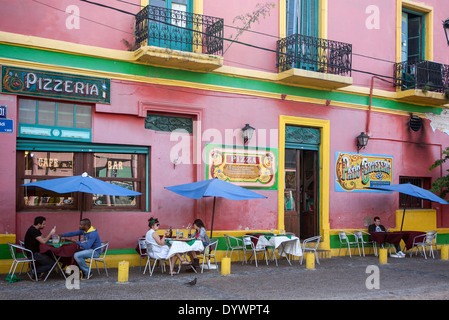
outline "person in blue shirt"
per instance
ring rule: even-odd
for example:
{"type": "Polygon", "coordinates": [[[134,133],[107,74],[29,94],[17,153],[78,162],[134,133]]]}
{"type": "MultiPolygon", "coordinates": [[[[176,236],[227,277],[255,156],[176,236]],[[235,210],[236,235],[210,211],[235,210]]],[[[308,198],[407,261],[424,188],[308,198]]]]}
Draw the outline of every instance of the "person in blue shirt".
{"type": "MultiPolygon", "coordinates": [[[[82,249],[74,254],[74,258],[80,268],[82,272],[81,279],[88,279],[92,276],[88,274],[89,269],[85,260],[86,259],[90,259],[94,250],[95,249],[101,246],[101,241],[97,230],[91,225],[91,221],[86,218],[80,221],[80,226],[78,231],[63,233],[61,237],[71,237],[76,236],[83,235],[83,241],[77,241],[77,245],[82,249]]],[[[96,250],[94,254],[94,258],[100,257],[100,250],[96,250]]]]}

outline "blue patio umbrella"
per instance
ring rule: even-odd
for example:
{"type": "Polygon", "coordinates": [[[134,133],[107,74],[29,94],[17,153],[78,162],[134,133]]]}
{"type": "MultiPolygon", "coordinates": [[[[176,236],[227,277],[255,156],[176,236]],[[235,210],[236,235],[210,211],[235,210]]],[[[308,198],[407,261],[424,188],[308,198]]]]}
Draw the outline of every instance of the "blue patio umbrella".
{"type": "Polygon", "coordinates": [[[191,183],[173,186],[164,188],[183,196],[194,199],[200,199],[204,197],[214,197],[211,230],[211,238],[212,238],[216,196],[232,200],[246,200],[268,198],[252,191],[217,178],[207,180],[191,183]]]}
{"type": "MultiPolygon", "coordinates": [[[[383,185],[368,187],[365,188],[370,189],[389,191],[396,191],[411,196],[425,200],[442,204],[448,204],[447,201],[439,197],[430,191],[419,187],[409,183],[402,184],[388,185],[383,185]]],[[[402,230],[406,209],[404,206],[404,209],[401,226],[401,232],[402,230]]]]}
{"type": "MultiPolygon", "coordinates": [[[[44,180],[24,184],[21,186],[32,187],[38,187],[58,193],[64,194],[65,193],[78,192],[96,194],[118,196],[128,196],[143,195],[141,193],[93,178],[86,173],[81,174],[83,175],[72,176],[68,177],[44,180]]],[[[81,208],[80,221],[82,218],[82,210],[81,208]]]]}

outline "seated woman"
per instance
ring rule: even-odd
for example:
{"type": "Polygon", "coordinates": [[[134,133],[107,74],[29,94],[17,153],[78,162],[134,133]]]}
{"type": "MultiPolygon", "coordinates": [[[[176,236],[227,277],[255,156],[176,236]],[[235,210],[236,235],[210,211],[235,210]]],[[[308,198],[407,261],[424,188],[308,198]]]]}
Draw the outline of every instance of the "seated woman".
{"type": "MultiPolygon", "coordinates": [[[[200,219],[196,219],[193,223],[193,227],[195,230],[195,232],[192,237],[197,240],[203,241],[202,242],[204,247],[208,246],[210,242],[209,238],[208,238],[204,223],[200,219]]],[[[188,253],[192,262],[192,265],[194,268],[199,267],[199,260],[195,251],[192,251],[188,253]]]]}
{"type": "MultiPolygon", "coordinates": [[[[150,230],[146,234],[146,241],[153,245],[152,249],[153,253],[152,258],[163,259],[167,259],[169,251],[169,246],[165,244],[165,239],[167,232],[161,238],[156,232],[159,228],[160,224],[157,218],[149,218],[149,224],[150,230]]],[[[187,260],[183,259],[181,255],[177,253],[170,258],[171,267],[170,272],[171,276],[177,274],[176,272],[172,272],[175,264],[176,257],[180,259],[182,265],[191,265],[187,260]]]]}

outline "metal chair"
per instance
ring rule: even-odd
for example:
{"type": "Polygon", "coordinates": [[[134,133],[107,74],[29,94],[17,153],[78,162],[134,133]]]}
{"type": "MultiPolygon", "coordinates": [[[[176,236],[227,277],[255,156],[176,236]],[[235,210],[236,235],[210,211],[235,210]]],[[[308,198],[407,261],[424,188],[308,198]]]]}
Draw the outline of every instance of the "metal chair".
{"type": "MultiPolygon", "coordinates": [[[[25,247],[24,242],[24,240],[19,240],[19,244],[21,247],[25,247]]],[[[20,276],[21,272],[22,274],[23,268],[25,265],[25,263],[23,263],[21,269],[19,273],[20,276]]],[[[27,257],[24,251],[22,251],[23,258],[27,258],[27,257]]]]}
{"type": "Polygon", "coordinates": [[[258,266],[257,260],[258,262],[257,255],[258,253],[263,252],[265,256],[266,263],[268,266],[267,251],[267,250],[265,246],[261,246],[257,244],[258,240],[259,239],[255,237],[250,235],[243,235],[242,240],[243,238],[243,248],[245,261],[243,262],[247,263],[246,256],[247,251],[251,251],[251,255],[249,259],[250,260],[251,260],[251,256],[254,256],[254,260],[257,268],[258,266]],[[253,243],[253,239],[255,240],[253,243]],[[255,241],[256,245],[254,243],[255,241]]]}
{"type": "MultiPolygon", "coordinates": [[[[9,273],[11,275],[11,279],[13,278],[15,271],[17,267],[20,263],[24,263],[22,264],[28,263],[28,266],[31,271],[36,270],[34,256],[32,251],[22,246],[16,244],[8,243],[10,250],[11,256],[13,260],[13,262],[10,268],[9,273]],[[21,250],[24,256],[25,257],[17,257],[16,254],[15,250],[21,250]],[[24,253],[26,252],[30,254],[28,256],[24,253]]],[[[35,281],[38,281],[37,272],[33,272],[35,273],[35,281]]],[[[30,279],[33,280],[31,276],[30,275],[30,279]]],[[[23,269],[23,264],[22,267],[23,269]]]]}
{"type": "MultiPolygon", "coordinates": [[[[429,250],[429,255],[431,255],[433,259],[435,256],[433,250],[433,245],[435,245],[435,250],[437,250],[436,239],[437,241],[437,231],[427,231],[426,234],[421,235],[414,237],[412,247],[410,251],[410,257],[411,257],[414,250],[414,248],[418,248],[418,252],[419,250],[422,256],[423,254],[426,260],[427,258],[426,253],[425,251],[427,247],[429,250]],[[422,248],[422,253],[421,251],[422,248]]],[[[416,254],[414,255],[417,255],[417,251],[416,254]]]]}
{"type": "Polygon", "coordinates": [[[316,261],[319,265],[320,264],[319,259],[317,254],[317,250],[322,236],[320,235],[318,236],[316,236],[308,238],[303,241],[302,247],[303,255],[302,255],[300,260],[300,264],[302,264],[304,255],[306,251],[310,251],[314,252],[316,261]],[[315,242],[315,246],[309,247],[306,245],[312,242],[315,242]]]}
{"type": "Polygon", "coordinates": [[[141,266],[142,258],[146,258],[149,259],[149,255],[146,249],[146,238],[144,237],[138,239],[138,245],[140,258],[139,263],[139,271],[141,271],[141,266]]]}
{"type": "Polygon", "coordinates": [[[90,262],[89,266],[88,275],[87,277],[90,278],[92,264],[94,261],[98,272],[99,275],[100,273],[99,269],[97,263],[97,262],[101,262],[104,264],[104,268],[107,276],[108,278],[108,273],[106,264],[105,259],[107,253],[109,242],[107,241],[103,241],[102,243],[101,241],[101,246],[94,249],[90,258],[90,262]],[[95,251],[96,252],[100,252],[100,257],[96,258],[94,258],[95,251]]]}
{"type": "Polygon", "coordinates": [[[241,261],[240,252],[244,250],[243,241],[242,239],[230,236],[226,234],[224,235],[227,249],[226,252],[226,258],[228,255],[228,251],[231,250],[231,252],[230,257],[232,261],[232,255],[234,250],[237,250],[239,255],[239,261],[241,261]],[[233,243],[234,241],[234,245],[233,243]]]}
{"type": "Polygon", "coordinates": [[[198,253],[197,258],[201,258],[203,259],[201,267],[201,273],[203,273],[203,272],[204,267],[205,261],[209,267],[211,258],[213,258],[217,270],[218,272],[218,266],[215,255],[216,251],[219,241],[217,240],[205,247],[203,254],[199,254],[198,253]]]}
{"type": "Polygon", "coordinates": [[[347,250],[349,251],[349,256],[352,257],[351,254],[351,246],[357,246],[357,247],[359,251],[359,256],[361,256],[359,244],[357,241],[349,241],[348,234],[354,236],[354,234],[350,232],[343,231],[339,231],[338,233],[340,241],[340,247],[338,256],[340,256],[340,252],[343,245],[347,246],[347,250]]]}
{"type": "MultiPolygon", "coordinates": [[[[154,253],[154,247],[160,247],[159,245],[150,243],[146,241],[145,243],[146,249],[148,253],[148,257],[143,274],[145,274],[147,268],[147,266],[151,277],[152,275],[155,267],[158,261],[163,262],[161,265],[161,271],[165,273],[165,262],[168,261],[169,263],[170,270],[172,269],[171,266],[171,262],[170,258],[164,258],[166,259],[160,258],[156,258],[156,256],[154,253]],[[153,266],[151,266],[151,260],[154,260],[153,266]]],[[[181,266],[181,261],[179,261],[178,273],[179,273],[181,266]]],[[[173,276],[173,274],[170,275],[173,276]]]]}
{"type": "Polygon", "coordinates": [[[356,230],[354,233],[355,239],[362,247],[362,251],[364,258],[365,256],[365,252],[364,250],[365,246],[370,247],[370,245],[373,249],[374,255],[377,256],[377,249],[376,242],[374,241],[364,241],[366,240],[362,237],[365,235],[369,235],[367,236],[371,235],[367,232],[359,230],[356,230]]]}

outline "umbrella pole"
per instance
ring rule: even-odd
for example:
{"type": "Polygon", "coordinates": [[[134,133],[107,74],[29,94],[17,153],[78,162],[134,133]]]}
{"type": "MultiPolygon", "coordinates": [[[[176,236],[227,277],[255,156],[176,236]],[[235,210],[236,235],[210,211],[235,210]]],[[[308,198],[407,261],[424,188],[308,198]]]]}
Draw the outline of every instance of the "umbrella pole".
{"type": "MultiPolygon", "coordinates": [[[[400,230],[401,232],[403,228],[403,224],[406,211],[406,206],[404,205],[403,215],[402,219],[401,228],[400,230]]],[[[410,202],[411,197],[410,199],[410,195],[407,195],[407,200],[409,200],[410,202]]]]}
{"type": "Polygon", "coordinates": [[[405,215],[406,207],[404,207],[402,220],[401,227],[400,231],[402,231],[403,227],[403,224],[405,215]]]}
{"type": "Polygon", "coordinates": [[[215,205],[216,197],[214,197],[213,206],[212,220],[211,225],[211,234],[210,238],[212,239],[213,229],[214,217],[215,209],[215,205]]]}

